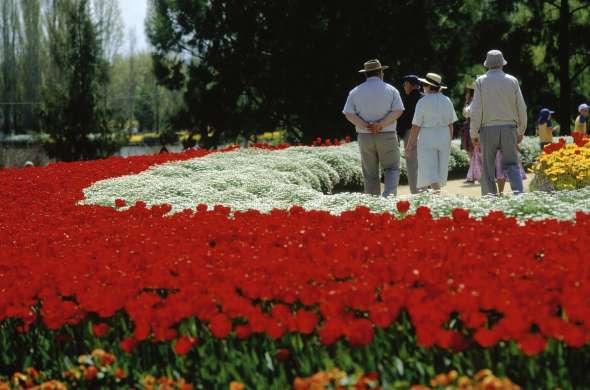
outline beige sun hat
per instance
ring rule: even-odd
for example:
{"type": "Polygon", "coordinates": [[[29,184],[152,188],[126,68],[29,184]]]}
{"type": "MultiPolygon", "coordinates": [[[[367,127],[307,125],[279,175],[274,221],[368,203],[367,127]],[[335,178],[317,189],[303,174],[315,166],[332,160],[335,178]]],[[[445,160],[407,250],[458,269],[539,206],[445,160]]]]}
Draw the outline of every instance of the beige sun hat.
{"type": "Polygon", "coordinates": [[[502,52],[499,50],[490,50],[487,54],[486,59],[483,64],[486,68],[490,68],[507,65],[507,62],[504,57],[502,52]]]}
{"type": "Polygon", "coordinates": [[[475,85],[476,87],[475,81],[472,81],[472,82],[468,84],[466,88],[471,90],[475,90],[475,85]]]}
{"type": "Polygon", "coordinates": [[[439,74],[433,73],[427,73],[426,77],[424,78],[419,78],[419,81],[423,84],[425,84],[433,86],[439,88],[444,89],[448,88],[443,84],[442,83],[442,78],[439,74]]]}
{"type": "Polygon", "coordinates": [[[383,66],[378,59],[371,59],[373,60],[366,61],[364,64],[364,68],[358,71],[360,73],[365,73],[374,71],[379,70],[384,70],[389,68],[389,66],[383,66]]]}

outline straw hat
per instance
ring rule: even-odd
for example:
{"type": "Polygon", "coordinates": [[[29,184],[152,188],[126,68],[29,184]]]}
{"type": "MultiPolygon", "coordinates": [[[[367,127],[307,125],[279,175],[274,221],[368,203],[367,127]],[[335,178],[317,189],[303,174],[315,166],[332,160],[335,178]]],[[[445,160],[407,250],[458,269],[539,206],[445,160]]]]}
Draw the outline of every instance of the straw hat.
{"type": "Polygon", "coordinates": [[[475,81],[473,81],[469,84],[468,84],[466,88],[470,90],[475,90],[475,81]]]}
{"type": "Polygon", "coordinates": [[[365,73],[380,70],[384,70],[389,68],[389,66],[383,66],[378,59],[373,59],[364,63],[364,69],[359,70],[358,72],[361,73],[365,73]]]}
{"type": "Polygon", "coordinates": [[[419,78],[420,82],[423,84],[431,85],[437,88],[444,89],[448,88],[443,84],[442,83],[442,77],[439,75],[435,73],[427,73],[426,77],[424,78],[419,78]]]}

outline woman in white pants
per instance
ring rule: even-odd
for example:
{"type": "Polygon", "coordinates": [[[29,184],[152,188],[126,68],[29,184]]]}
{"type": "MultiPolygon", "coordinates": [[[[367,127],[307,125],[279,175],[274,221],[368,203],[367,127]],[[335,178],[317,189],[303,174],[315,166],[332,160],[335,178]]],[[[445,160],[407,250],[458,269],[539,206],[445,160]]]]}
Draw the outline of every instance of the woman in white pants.
{"type": "MultiPolygon", "coordinates": [[[[447,87],[442,84],[442,79],[440,75],[433,73],[428,73],[425,78],[419,79],[424,86],[425,96],[418,101],[413,119],[409,145],[413,146],[417,141],[418,165],[418,171],[417,186],[423,190],[430,188],[438,192],[442,186],[446,185],[447,180],[451,141],[453,132],[453,123],[458,120],[451,100],[440,92],[447,87]]],[[[409,147],[405,149],[411,153],[412,149],[409,147]]]]}

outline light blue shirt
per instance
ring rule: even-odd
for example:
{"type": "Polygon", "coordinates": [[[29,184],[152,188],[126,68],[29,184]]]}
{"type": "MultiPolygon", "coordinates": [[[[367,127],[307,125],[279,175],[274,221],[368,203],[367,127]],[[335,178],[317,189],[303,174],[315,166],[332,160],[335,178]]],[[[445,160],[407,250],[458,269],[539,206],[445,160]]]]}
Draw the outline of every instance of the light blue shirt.
{"type": "MultiPolygon", "coordinates": [[[[370,77],[364,82],[356,87],[350,92],[343,110],[343,114],[355,114],[368,123],[376,122],[387,116],[390,112],[398,110],[404,110],[404,106],[400,95],[397,89],[391,85],[386,83],[378,77],[370,77]]],[[[393,123],[382,129],[381,132],[396,132],[396,122],[393,123]]],[[[357,133],[370,133],[366,128],[362,128],[356,127],[357,133]]]]}

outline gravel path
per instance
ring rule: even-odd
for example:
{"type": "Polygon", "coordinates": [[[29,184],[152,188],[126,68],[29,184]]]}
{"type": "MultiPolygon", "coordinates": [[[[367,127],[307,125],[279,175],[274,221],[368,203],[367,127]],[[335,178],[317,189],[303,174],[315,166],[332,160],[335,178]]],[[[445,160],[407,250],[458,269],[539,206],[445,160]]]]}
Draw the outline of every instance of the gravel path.
{"type": "MultiPolygon", "coordinates": [[[[455,195],[460,195],[472,197],[481,197],[481,191],[479,183],[471,184],[464,182],[464,179],[451,179],[447,182],[447,186],[442,189],[448,194],[455,195]]],[[[398,195],[406,195],[410,193],[408,185],[401,185],[398,189],[398,195]]],[[[532,180],[533,174],[527,174],[527,178],[524,182],[524,187],[526,192],[528,190],[530,181],[532,180]]],[[[510,195],[510,186],[507,181],[504,193],[510,195]]]]}

